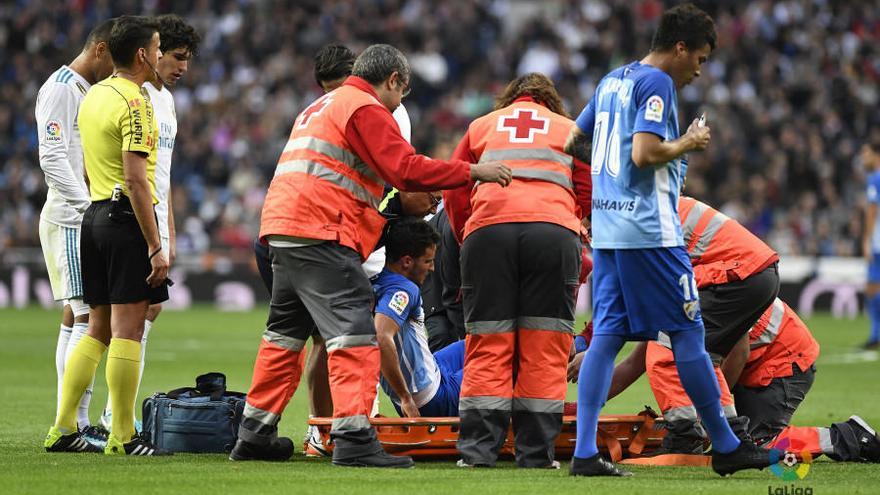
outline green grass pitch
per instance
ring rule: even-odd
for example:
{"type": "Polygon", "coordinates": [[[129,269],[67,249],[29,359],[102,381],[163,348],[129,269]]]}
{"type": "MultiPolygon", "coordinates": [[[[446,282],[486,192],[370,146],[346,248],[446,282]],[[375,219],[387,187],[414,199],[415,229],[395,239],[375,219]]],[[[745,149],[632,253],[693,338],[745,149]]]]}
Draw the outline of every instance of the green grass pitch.
{"type": "MultiPolygon", "coordinates": [[[[38,309],[14,310],[0,310],[0,493],[68,494],[83,493],[139,494],[144,493],[298,493],[342,495],[352,493],[385,494],[548,494],[555,493],[722,494],[824,494],[880,493],[880,465],[844,464],[821,459],[814,463],[808,477],[793,484],[776,479],[769,471],[748,471],[723,479],[704,468],[634,468],[636,477],[628,479],[575,479],[567,476],[567,462],[561,471],[517,470],[509,461],[492,470],[465,470],[456,468],[453,462],[419,462],[413,470],[393,471],[333,467],[327,459],[307,460],[298,452],[289,463],[233,463],[221,455],[178,455],[168,458],[117,458],[83,454],[46,454],[41,442],[53,419],[55,404],[54,350],[60,313],[38,309]]],[[[196,375],[210,371],[226,372],[231,390],[246,391],[266,312],[223,313],[204,307],[182,312],[164,312],[150,334],[146,370],[138,403],[151,392],[191,385],[196,375]]],[[[818,315],[807,321],[823,347],[816,382],[794,419],[794,424],[824,426],[856,413],[880,428],[880,364],[875,353],[858,352],[857,346],[865,339],[867,323],[864,319],[846,321],[818,315]]],[[[635,386],[606,406],[604,413],[636,413],[644,404],[655,405],[643,377],[635,386]]],[[[280,431],[300,444],[307,416],[306,394],[302,388],[288,407],[280,431]]],[[[92,406],[93,421],[106,401],[103,365],[99,370],[92,406]]],[[[386,401],[382,412],[391,412],[386,401]]]]}

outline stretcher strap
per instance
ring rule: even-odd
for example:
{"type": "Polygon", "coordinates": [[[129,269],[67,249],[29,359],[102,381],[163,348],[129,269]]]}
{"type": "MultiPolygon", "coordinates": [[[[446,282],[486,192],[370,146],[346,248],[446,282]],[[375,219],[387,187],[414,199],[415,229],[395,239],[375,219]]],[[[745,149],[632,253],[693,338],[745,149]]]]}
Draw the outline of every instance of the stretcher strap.
{"type": "Polygon", "coordinates": [[[614,436],[604,431],[603,429],[599,428],[597,432],[598,439],[607,447],[611,462],[617,462],[621,460],[623,456],[622,446],[618,439],[614,436]]]}
{"type": "Polygon", "coordinates": [[[631,455],[641,455],[643,452],[647,441],[653,431],[655,419],[649,415],[643,415],[644,423],[642,424],[630,443],[628,450],[631,455]]]}

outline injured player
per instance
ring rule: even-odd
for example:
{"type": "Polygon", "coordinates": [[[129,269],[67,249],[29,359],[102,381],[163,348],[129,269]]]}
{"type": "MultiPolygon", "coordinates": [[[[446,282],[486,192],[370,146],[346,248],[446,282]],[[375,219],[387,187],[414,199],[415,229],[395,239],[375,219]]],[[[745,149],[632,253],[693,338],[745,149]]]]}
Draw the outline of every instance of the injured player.
{"type": "Polygon", "coordinates": [[[439,236],[427,222],[418,218],[405,217],[389,222],[386,234],[386,261],[384,269],[371,280],[376,300],[374,324],[381,357],[381,386],[391,399],[400,416],[413,417],[426,416],[435,417],[458,416],[460,390],[463,372],[464,340],[454,343],[433,354],[430,352],[421,301],[420,286],[429,272],[433,271],[434,256],[439,236]]]}

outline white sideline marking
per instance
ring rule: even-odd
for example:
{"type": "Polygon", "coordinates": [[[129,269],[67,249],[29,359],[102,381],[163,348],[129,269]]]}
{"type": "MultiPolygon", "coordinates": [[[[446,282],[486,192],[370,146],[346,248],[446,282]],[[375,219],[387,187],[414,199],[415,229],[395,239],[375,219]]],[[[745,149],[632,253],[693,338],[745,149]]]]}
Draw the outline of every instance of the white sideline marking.
{"type": "Polygon", "coordinates": [[[847,353],[833,354],[821,359],[819,364],[854,364],[870,362],[874,362],[880,360],[880,353],[875,350],[865,350],[861,351],[857,351],[847,353]]]}

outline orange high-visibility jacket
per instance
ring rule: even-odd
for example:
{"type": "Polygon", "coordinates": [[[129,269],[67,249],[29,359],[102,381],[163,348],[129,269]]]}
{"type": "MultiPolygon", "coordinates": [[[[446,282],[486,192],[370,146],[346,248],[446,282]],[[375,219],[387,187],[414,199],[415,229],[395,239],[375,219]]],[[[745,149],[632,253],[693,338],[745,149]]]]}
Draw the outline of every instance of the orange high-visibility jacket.
{"type": "Polygon", "coordinates": [[[461,221],[465,219],[462,239],[479,228],[499,223],[544,222],[558,224],[579,234],[582,227],[577,216],[575,187],[572,177],[575,166],[587,167],[562,150],[574,122],[527,98],[523,98],[502,109],[495,111],[472,122],[463,141],[467,143],[467,150],[458,149],[481,162],[501,160],[512,170],[514,179],[507,188],[494,184],[475,184],[469,194],[471,203],[459,209],[456,198],[447,195],[451,222],[460,222],[454,228],[461,228],[461,221]],[[471,210],[463,215],[455,210],[467,208],[471,210]]]}
{"type": "Polygon", "coordinates": [[[375,97],[350,85],[345,85],[321,97],[301,113],[296,120],[288,141],[280,158],[262,210],[260,237],[279,235],[334,241],[353,249],[365,260],[378,242],[385,222],[378,209],[383,193],[383,182],[377,173],[352,151],[345,138],[346,124],[357,109],[369,105],[382,105],[375,97]]]}
{"type": "Polygon", "coordinates": [[[773,379],[793,376],[792,364],[796,364],[801,371],[805,371],[816,362],[821,348],[805,324],[785,302],[777,298],[774,302],[762,315],[749,332],[750,350],[749,358],[737,383],[750,387],[766,387],[773,379]]]}
{"type": "Polygon", "coordinates": [[[698,288],[742,280],[766,268],[779,259],[777,253],[760,239],[736,221],[707,205],[690,197],[680,196],[678,207],[684,240],[693,268],[698,288]]]}

